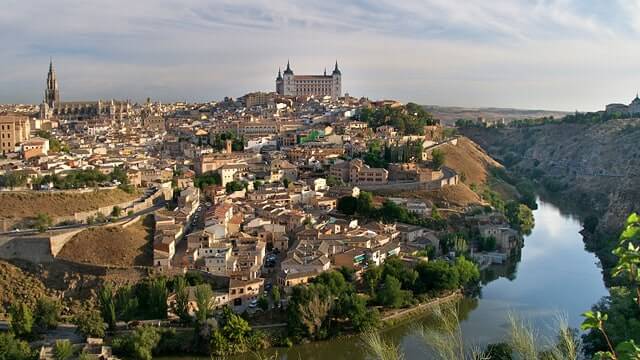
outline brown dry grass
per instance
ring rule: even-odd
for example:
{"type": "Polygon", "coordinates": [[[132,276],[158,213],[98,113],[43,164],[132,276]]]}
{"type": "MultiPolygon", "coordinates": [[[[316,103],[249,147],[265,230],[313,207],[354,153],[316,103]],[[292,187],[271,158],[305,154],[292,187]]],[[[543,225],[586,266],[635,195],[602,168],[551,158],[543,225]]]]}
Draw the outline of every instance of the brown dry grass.
{"type": "Polygon", "coordinates": [[[0,313],[6,312],[11,304],[18,303],[25,303],[33,309],[37,299],[43,296],[50,296],[52,292],[45,288],[41,280],[29,273],[24,271],[18,267],[4,261],[0,261],[0,313]]]}
{"type": "Polygon", "coordinates": [[[149,215],[125,229],[120,226],[106,226],[88,229],[77,234],[66,244],[57,257],[62,259],[76,262],[103,265],[128,266],[151,266],[153,254],[152,242],[153,238],[153,217],[149,215]]]}
{"type": "Polygon", "coordinates": [[[433,203],[440,204],[447,204],[454,207],[465,207],[469,205],[482,203],[481,198],[464,184],[459,184],[457,185],[443,187],[442,189],[430,191],[417,191],[397,192],[393,193],[393,196],[408,198],[414,198],[423,200],[427,200],[433,203]]]}
{"type": "Polygon", "coordinates": [[[138,192],[130,194],[119,189],[109,189],[83,193],[57,192],[52,193],[40,192],[30,192],[0,193],[0,218],[29,218],[34,217],[38,213],[46,213],[53,217],[60,216],[68,216],[78,212],[93,210],[106,206],[132,200],[140,196],[138,192]]]}
{"type": "Polygon", "coordinates": [[[475,143],[465,137],[460,137],[456,146],[448,144],[441,147],[441,149],[445,154],[445,165],[453,169],[466,177],[465,183],[469,185],[474,184],[480,185],[485,183],[489,176],[488,169],[492,167],[503,167],[487,154],[475,143]]]}

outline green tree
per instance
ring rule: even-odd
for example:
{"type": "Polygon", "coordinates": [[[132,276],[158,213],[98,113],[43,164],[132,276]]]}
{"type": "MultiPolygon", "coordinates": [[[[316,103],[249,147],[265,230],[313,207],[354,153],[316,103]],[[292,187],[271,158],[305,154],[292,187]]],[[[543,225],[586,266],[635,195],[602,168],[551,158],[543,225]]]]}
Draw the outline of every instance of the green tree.
{"type": "Polygon", "coordinates": [[[153,279],[149,282],[148,291],[148,310],[153,318],[158,319],[165,319],[167,316],[167,304],[168,292],[166,280],[164,277],[158,277],[153,279]]]}
{"type": "Polygon", "coordinates": [[[460,278],[456,267],[444,260],[433,260],[435,261],[421,262],[416,266],[416,270],[419,275],[416,284],[416,292],[421,293],[432,292],[438,292],[457,289],[460,285],[460,278]]]}
{"type": "Polygon", "coordinates": [[[612,253],[619,259],[611,274],[624,284],[620,288],[611,288],[611,301],[599,305],[606,313],[596,308],[583,314],[584,318],[581,328],[588,333],[583,338],[586,344],[587,353],[595,354],[594,359],[610,359],[617,360],[636,359],[640,358],[640,348],[636,342],[639,336],[638,325],[640,321],[640,248],[638,244],[640,240],[640,216],[634,213],[628,217],[625,228],[619,238],[618,244],[612,253]],[[623,299],[633,299],[625,304],[623,299]]]}
{"type": "Polygon", "coordinates": [[[161,335],[156,328],[149,326],[143,326],[138,328],[129,335],[116,338],[113,342],[113,351],[118,355],[137,360],[149,360],[153,358],[153,352],[158,345],[161,339],[161,335]]]}
{"type": "Polygon", "coordinates": [[[195,186],[201,189],[202,189],[207,186],[214,185],[221,185],[222,183],[221,175],[216,172],[207,172],[199,176],[196,176],[194,183],[195,186]]]}
{"type": "Polygon", "coordinates": [[[249,326],[248,322],[238,315],[229,310],[225,312],[222,330],[224,335],[231,343],[240,344],[245,344],[247,337],[251,331],[251,327],[249,326]]]}
{"type": "Polygon", "coordinates": [[[182,322],[187,323],[191,321],[191,317],[188,310],[189,296],[189,292],[187,288],[187,284],[185,279],[182,275],[175,278],[174,286],[175,288],[175,294],[176,300],[174,306],[174,312],[178,315],[182,322]]]}
{"type": "Polygon", "coordinates": [[[26,185],[28,181],[28,176],[22,171],[12,171],[0,176],[0,187],[14,188],[15,187],[21,187],[26,185]]]}
{"type": "Polygon", "coordinates": [[[66,340],[56,340],[53,350],[54,356],[56,360],[65,360],[70,359],[73,355],[73,346],[69,340],[65,339],[66,340]]]}
{"type": "Polygon", "coordinates": [[[364,272],[363,277],[363,281],[367,288],[370,296],[374,296],[379,283],[382,278],[382,274],[383,268],[379,266],[372,265],[364,272]]]}
{"type": "Polygon", "coordinates": [[[338,315],[348,319],[355,330],[359,332],[376,328],[379,326],[379,315],[376,309],[371,310],[367,309],[366,300],[362,297],[354,293],[344,293],[339,296],[337,307],[338,315]]]}
{"type": "Polygon", "coordinates": [[[462,286],[465,286],[477,283],[480,278],[480,273],[478,268],[476,264],[471,261],[467,260],[464,256],[459,256],[461,257],[456,258],[455,264],[459,277],[459,281],[462,286]]]}
{"type": "Polygon", "coordinates": [[[32,335],[33,327],[34,322],[31,310],[26,304],[22,302],[12,304],[9,310],[10,319],[10,329],[19,337],[24,338],[28,338],[32,335]]]}
{"type": "Polygon", "coordinates": [[[87,309],[89,310],[84,310],[74,316],[73,322],[77,327],[77,332],[86,337],[92,337],[103,338],[105,334],[105,329],[103,320],[101,315],[99,311],[91,309],[87,309]]]}
{"type": "Polygon", "coordinates": [[[346,215],[354,215],[356,211],[357,207],[358,201],[355,197],[350,196],[346,196],[339,199],[338,200],[337,205],[337,209],[341,212],[346,215]]]}
{"type": "Polygon", "coordinates": [[[432,169],[436,170],[440,170],[443,166],[445,162],[445,154],[442,150],[438,149],[434,149],[432,152],[431,156],[432,158],[431,163],[432,169]]]}
{"type": "Polygon", "coordinates": [[[103,319],[108,325],[110,330],[114,330],[116,325],[116,306],[114,300],[113,288],[110,284],[106,284],[98,291],[98,298],[101,314],[103,319]]]}
{"type": "Polygon", "coordinates": [[[35,220],[35,224],[36,230],[37,228],[39,232],[43,232],[47,231],[52,224],[52,220],[50,216],[48,214],[42,213],[38,213],[35,220]]]}
{"type": "Polygon", "coordinates": [[[236,191],[240,191],[244,189],[245,189],[244,185],[241,183],[237,181],[230,181],[232,182],[227,183],[225,187],[227,195],[228,194],[230,194],[236,191]]]}
{"type": "Polygon", "coordinates": [[[122,213],[122,208],[118,206],[114,206],[112,210],[112,216],[115,217],[120,217],[122,213]]]}
{"type": "Polygon", "coordinates": [[[534,219],[533,214],[530,208],[523,204],[520,204],[514,201],[509,201],[505,206],[505,215],[509,221],[511,225],[520,231],[525,234],[530,234],[534,226],[534,219]]]}
{"type": "Polygon", "coordinates": [[[0,332],[0,360],[32,360],[37,358],[37,352],[30,348],[28,342],[19,339],[11,332],[0,332]]]}
{"type": "Polygon", "coordinates": [[[276,307],[278,307],[280,303],[281,299],[281,296],[279,288],[277,286],[273,286],[270,292],[272,300],[276,307]]]}
{"type": "Polygon", "coordinates": [[[260,296],[258,299],[258,307],[264,311],[267,311],[269,308],[269,303],[268,299],[264,296],[260,296]]]}
{"type": "Polygon", "coordinates": [[[401,282],[396,278],[390,275],[386,275],[385,279],[377,293],[377,299],[378,303],[386,307],[397,308],[401,307],[404,303],[404,298],[403,293],[401,289],[401,282]]]}
{"type": "Polygon", "coordinates": [[[335,176],[331,175],[329,175],[326,180],[327,182],[327,186],[331,187],[338,186],[343,186],[344,184],[344,182],[339,178],[335,176]]]}
{"type": "Polygon", "coordinates": [[[35,323],[39,330],[55,329],[57,327],[60,320],[60,315],[62,310],[62,306],[60,302],[56,299],[46,297],[42,297],[38,299],[36,304],[35,315],[35,323]]]}
{"type": "Polygon", "coordinates": [[[196,314],[196,321],[201,325],[205,323],[207,319],[211,314],[213,304],[212,303],[213,293],[210,286],[207,284],[201,284],[196,287],[195,291],[195,295],[197,307],[196,314]]]}

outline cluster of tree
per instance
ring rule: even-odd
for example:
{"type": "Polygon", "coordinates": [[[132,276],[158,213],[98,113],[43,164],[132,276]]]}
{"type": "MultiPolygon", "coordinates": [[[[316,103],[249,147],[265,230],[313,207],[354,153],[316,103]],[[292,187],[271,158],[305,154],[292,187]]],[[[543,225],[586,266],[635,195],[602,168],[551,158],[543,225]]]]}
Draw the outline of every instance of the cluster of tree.
{"type": "Polygon", "coordinates": [[[210,139],[210,145],[216,150],[220,151],[226,148],[226,141],[231,139],[232,143],[232,151],[244,151],[244,138],[240,137],[238,138],[236,134],[229,132],[224,132],[226,133],[215,134],[213,138],[214,139],[210,139]]]}
{"type": "Polygon", "coordinates": [[[294,288],[288,304],[288,329],[290,336],[297,340],[302,338],[319,339],[324,339],[346,330],[352,330],[358,332],[378,326],[379,318],[377,310],[373,309],[368,309],[366,299],[362,296],[357,294],[352,284],[347,281],[343,272],[335,271],[323,272],[308,285],[299,285],[294,288]]]}
{"type": "Polygon", "coordinates": [[[440,169],[444,166],[445,160],[445,152],[439,149],[434,149],[431,154],[431,166],[433,170],[442,170],[440,169]]]}
{"type": "Polygon", "coordinates": [[[68,172],[66,176],[62,177],[56,174],[52,175],[45,175],[34,180],[34,185],[53,183],[54,187],[61,189],[74,189],[86,187],[96,187],[103,184],[109,183],[118,182],[123,190],[130,192],[134,189],[128,187],[129,181],[125,170],[120,167],[115,167],[111,173],[105,174],[95,169],[75,170],[68,172]]]}
{"type": "Polygon", "coordinates": [[[382,266],[371,266],[363,275],[363,281],[369,293],[373,304],[391,308],[397,308],[410,305],[418,301],[418,297],[436,295],[464,287],[476,285],[480,278],[478,267],[472,262],[460,256],[453,263],[444,260],[420,261],[414,268],[410,267],[399,258],[393,257],[386,260],[382,266]]]}
{"type": "Polygon", "coordinates": [[[36,136],[49,140],[49,147],[50,151],[58,153],[60,152],[64,152],[68,153],[70,150],[67,144],[60,141],[47,131],[43,130],[39,130],[36,132],[36,136]]]}
{"type": "Polygon", "coordinates": [[[232,181],[228,183],[227,183],[225,187],[226,193],[230,194],[236,191],[240,191],[246,189],[247,189],[248,185],[250,185],[246,182],[232,181]]]}
{"type": "Polygon", "coordinates": [[[414,103],[409,103],[404,106],[394,107],[387,106],[380,108],[364,108],[360,109],[356,116],[357,119],[367,123],[369,127],[374,129],[384,125],[390,125],[397,129],[401,134],[414,135],[423,135],[425,126],[438,124],[437,120],[421,106],[414,103]]]}
{"type": "Polygon", "coordinates": [[[358,197],[346,196],[338,199],[337,205],[337,209],[341,212],[347,215],[357,215],[369,219],[375,219],[389,223],[394,222],[400,222],[415,225],[419,225],[438,230],[444,229],[446,225],[446,221],[442,219],[437,211],[433,211],[430,218],[421,217],[408,211],[405,207],[399,205],[389,200],[385,200],[380,208],[373,205],[373,198],[371,193],[362,191],[358,197]]]}
{"type": "Polygon", "coordinates": [[[489,171],[492,177],[496,178],[514,186],[518,192],[519,196],[519,202],[526,205],[528,207],[533,210],[537,209],[535,190],[533,184],[528,180],[516,177],[507,172],[505,168],[493,167],[489,169],[489,171]]]}
{"type": "Polygon", "coordinates": [[[121,287],[116,290],[109,284],[105,284],[98,292],[98,302],[101,316],[105,323],[112,329],[114,329],[117,321],[126,321],[146,319],[167,319],[167,299],[169,292],[169,288],[167,280],[163,277],[157,277],[142,281],[133,286],[130,285],[121,287]]]}
{"type": "Polygon", "coordinates": [[[530,234],[534,226],[534,217],[531,209],[527,205],[514,201],[510,201],[505,204],[504,213],[508,220],[511,226],[513,227],[523,234],[530,234]]]}
{"type": "Polygon", "coordinates": [[[420,160],[422,156],[422,141],[418,140],[414,141],[409,141],[405,144],[400,146],[388,146],[387,144],[383,144],[378,140],[375,139],[369,142],[368,151],[360,156],[368,166],[376,168],[387,168],[388,164],[400,162],[401,163],[414,162],[420,160]]]}
{"type": "Polygon", "coordinates": [[[216,172],[210,171],[212,172],[207,172],[201,175],[197,176],[194,181],[194,185],[199,188],[202,189],[205,187],[212,185],[222,185],[222,180],[220,174],[216,172]]]}
{"type": "Polygon", "coordinates": [[[327,183],[327,186],[331,187],[338,186],[344,186],[345,184],[342,179],[339,178],[333,175],[329,175],[326,179],[327,183]]]}
{"type": "Polygon", "coordinates": [[[164,356],[192,354],[198,354],[192,349],[193,335],[192,331],[178,331],[175,329],[159,328],[148,326],[143,326],[137,328],[130,334],[115,337],[111,343],[114,354],[125,358],[139,360],[149,360],[156,356],[164,356]]]}
{"type": "MultiPolygon", "coordinates": [[[[10,323],[9,332],[0,332],[0,359],[18,359],[16,360],[36,359],[38,354],[36,350],[30,348],[28,341],[34,340],[37,335],[56,328],[61,318],[62,304],[56,299],[45,297],[41,297],[37,301],[34,309],[21,302],[13,303],[9,309],[10,323]]],[[[60,351],[58,359],[68,359],[72,355],[60,351]]],[[[60,342],[59,346],[61,350],[68,344],[60,342]]]]}
{"type": "Polygon", "coordinates": [[[217,318],[217,325],[210,334],[209,345],[210,355],[223,356],[250,351],[256,351],[264,349],[269,346],[269,339],[261,331],[252,330],[247,321],[240,316],[236,314],[226,306],[217,318]]]}
{"type": "Polygon", "coordinates": [[[0,176],[0,187],[10,188],[21,187],[26,186],[28,182],[28,178],[27,174],[23,171],[12,171],[0,176]]]}

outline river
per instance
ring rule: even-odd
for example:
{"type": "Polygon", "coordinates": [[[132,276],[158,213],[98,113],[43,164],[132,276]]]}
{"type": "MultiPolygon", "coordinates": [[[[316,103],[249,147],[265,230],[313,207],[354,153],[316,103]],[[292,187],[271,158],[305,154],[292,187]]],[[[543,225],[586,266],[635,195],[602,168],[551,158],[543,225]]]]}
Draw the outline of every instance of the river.
{"type": "MultiPolygon", "coordinates": [[[[492,269],[485,277],[480,296],[476,299],[465,299],[460,302],[461,325],[465,341],[470,344],[484,344],[503,341],[508,328],[507,317],[511,311],[529,323],[544,337],[554,337],[558,316],[564,316],[572,327],[578,327],[582,320],[580,315],[607,293],[596,256],[586,251],[580,234],[581,226],[577,218],[562,213],[552,204],[538,200],[539,208],[534,211],[535,227],[530,235],[525,237],[520,261],[511,265],[492,269]]],[[[346,337],[328,341],[301,345],[286,349],[278,349],[279,358],[291,360],[297,359],[310,360],[364,360],[369,358],[357,337],[346,337]]],[[[414,332],[416,324],[429,324],[430,320],[427,315],[383,331],[383,335],[386,339],[399,344],[408,359],[425,359],[429,349],[414,332]]],[[[240,360],[255,358],[244,355],[233,358],[240,360]]]]}

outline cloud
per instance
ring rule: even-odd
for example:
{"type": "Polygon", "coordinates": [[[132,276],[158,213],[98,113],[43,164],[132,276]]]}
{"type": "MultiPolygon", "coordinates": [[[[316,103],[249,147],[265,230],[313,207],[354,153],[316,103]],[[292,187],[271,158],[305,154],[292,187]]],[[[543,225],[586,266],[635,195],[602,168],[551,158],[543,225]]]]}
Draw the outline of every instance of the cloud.
{"type": "Polygon", "coordinates": [[[344,75],[344,89],[357,96],[387,97],[433,104],[480,106],[504,106],[587,110],[600,108],[607,102],[624,101],[640,87],[640,76],[636,70],[640,57],[640,49],[629,45],[637,41],[640,27],[640,2],[617,0],[605,4],[595,0],[506,0],[482,1],[418,0],[290,1],[284,0],[264,1],[146,0],[101,2],[74,0],[47,1],[9,0],[0,13],[0,40],[4,44],[0,65],[0,102],[39,102],[49,57],[53,55],[59,74],[63,98],[129,98],[140,100],[148,96],[165,100],[206,100],[239,95],[252,90],[272,90],[276,70],[290,58],[297,73],[318,73],[339,59],[344,75]]]}

